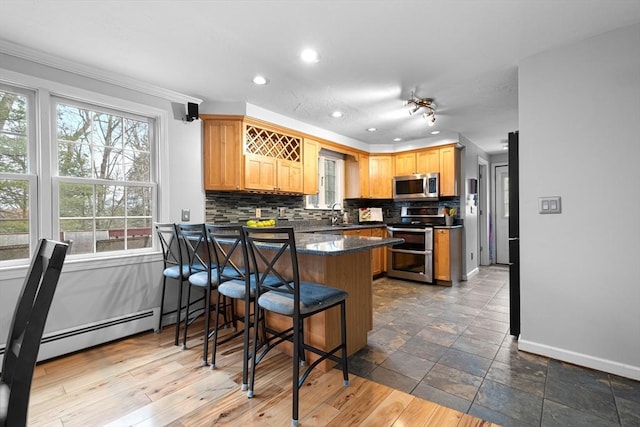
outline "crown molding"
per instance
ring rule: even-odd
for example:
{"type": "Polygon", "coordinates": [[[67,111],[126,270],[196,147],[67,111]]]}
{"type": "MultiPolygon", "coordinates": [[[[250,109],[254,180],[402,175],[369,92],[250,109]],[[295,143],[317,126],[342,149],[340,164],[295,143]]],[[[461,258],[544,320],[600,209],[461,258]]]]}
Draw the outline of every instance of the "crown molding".
{"type": "Polygon", "coordinates": [[[9,55],[54,68],[125,88],[157,97],[174,102],[191,102],[199,104],[202,103],[202,99],[197,98],[147,83],[119,74],[110,72],[74,62],[34,49],[30,48],[0,39],[0,52],[9,55]]]}

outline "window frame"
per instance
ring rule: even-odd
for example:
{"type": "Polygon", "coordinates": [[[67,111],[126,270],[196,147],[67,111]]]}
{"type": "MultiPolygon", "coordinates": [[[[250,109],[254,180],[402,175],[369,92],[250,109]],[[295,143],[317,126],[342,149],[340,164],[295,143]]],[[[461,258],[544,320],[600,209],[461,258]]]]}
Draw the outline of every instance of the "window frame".
{"type": "MultiPolygon", "coordinates": [[[[38,243],[39,230],[38,211],[39,191],[38,180],[39,160],[37,148],[37,134],[36,111],[37,107],[36,100],[36,91],[16,85],[0,81],[0,90],[17,94],[25,97],[27,101],[27,149],[28,171],[24,174],[16,173],[0,172],[0,179],[4,179],[20,181],[26,181],[28,184],[29,200],[28,205],[29,213],[28,217],[29,227],[29,248],[28,252],[30,255],[38,243]]],[[[29,258],[15,258],[17,259],[5,260],[0,261],[0,267],[8,266],[22,265],[29,262],[29,258]]]]}
{"type": "MultiPolygon", "coordinates": [[[[160,154],[169,152],[169,120],[171,112],[170,108],[162,108],[149,103],[144,104],[124,97],[115,97],[83,88],[22,73],[6,70],[0,70],[0,83],[9,87],[33,91],[35,95],[35,107],[33,113],[37,121],[35,131],[35,150],[39,167],[34,178],[38,189],[36,202],[39,209],[34,210],[37,230],[31,237],[36,241],[42,237],[53,237],[53,205],[52,176],[51,171],[54,167],[55,160],[51,154],[52,142],[55,138],[51,136],[51,122],[52,96],[57,96],[74,101],[85,102],[89,104],[155,119],[155,143],[151,155],[151,164],[155,169],[155,198],[152,203],[153,222],[170,216],[168,203],[161,203],[167,196],[161,188],[168,188],[166,172],[170,168],[168,156],[160,154]]],[[[114,260],[133,257],[141,262],[150,258],[155,259],[161,252],[154,232],[152,247],[143,250],[111,252],[102,252],[89,257],[84,254],[67,256],[65,263],[74,269],[89,269],[103,267],[110,259],[114,260]]],[[[28,257],[18,260],[0,262],[0,278],[9,277],[30,264],[28,257]]]]}
{"type": "MultiPolygon", "coordinates": [[[[158,216],[157,209],[157,200],[158,196],[157,185],[157,168],[154,159],[158,150],[157,129],[157,122],[156,118],[129,112],[119,109],[105,106],[91,102],[81,101],[58,95],[51,95],[50,99],[51,105],[51,142],[50,146],[52,163],[51,167],[52,209],[52,230],[54,236],[60,236],[60,186],[65,183],[76,184],[85,184],[95,186],[101,185],[105,186],[109,185],[127,187],[146,187],[151,189],[151,203],[150,234],[152,242],[150,247],[132,249],[128,248],[101,252],[97,250],[97,241],[94,235],[93,246],[93,251],[76,254],[70,254],[71,258],[96,258],[131,253],[147,253],[155,248],[155,234],[153,230],[153,223],[157,221],[158,216]],[[147,121],[149,125],[149,181],[138,181],[110,180],[93,177],[89,178],[83,177],[61,176],[59,170],[57,124],[57,108],[58,104],[66,105],[91,111],[142,121],[147,121]]],[[[96,220],[94,205],[94,215],[90,219],[96,220]]],[[[129,218],[125,215],[123,219],[129,218]]]]}
{"type": "Polygon", "coordinates": [[[324,190],[323,188],[325,184],[324,164],[325,160],[336,161],[336,167],[335,202],[342,204],[345,196],[345,162],[343,154],[322,149],[318,156],[318,192],[314,195],[307,195],[305,198],[305,209],[314,210],[331,210],[331,205],[326,203],[324,199],[324,190]],[[311,200],[314,196],[318,196],[318,205],[312,204],[311,200]]]}

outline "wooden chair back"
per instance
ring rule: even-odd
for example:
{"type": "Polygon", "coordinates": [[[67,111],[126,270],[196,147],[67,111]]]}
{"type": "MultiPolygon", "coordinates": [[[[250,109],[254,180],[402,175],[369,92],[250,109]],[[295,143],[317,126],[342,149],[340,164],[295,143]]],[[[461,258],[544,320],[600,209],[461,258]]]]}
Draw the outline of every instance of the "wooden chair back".
{"type": "Polygon", "coordinates": [[[0,377],[0,396],[4,395],[4,401],[0,401],[0,426],[26,426],[30,392],[33,374],[46,321],[66,255],[69,244],[41,238],[34,254],[17,303],[9,330],[0,377]]]}

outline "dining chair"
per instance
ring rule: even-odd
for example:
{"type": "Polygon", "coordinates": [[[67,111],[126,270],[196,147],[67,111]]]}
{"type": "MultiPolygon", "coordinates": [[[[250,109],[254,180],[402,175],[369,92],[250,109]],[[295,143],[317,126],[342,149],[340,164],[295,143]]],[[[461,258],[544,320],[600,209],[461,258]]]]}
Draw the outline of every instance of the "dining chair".
{"type": "Polygon", "coordinates": [[[0,377],[0,426],[27,426],[29,399],[34,370],[45,325],[69,245],[69,244],[46,239],[41,239],[33,256],[13,315],[6,344],[0,377]]]}
{"type": "Polygon", "coordinates": [[[165,315],[176,313],[175,336],[174,345],[179,345],[179,335],[181,323],[181,314],[184,309],[188,313],[188,306],[197,303],[203,299],[193,301],[187,300],[187,304],[183,306],[183,287],[184,283],[188,283],[188,279],[191,273],[189,263],[185,262],[181,241],[179,238],[178,226],[174,223],[154,223],[155,228],[161,247],[163,254],[163,279],[160,312],[158,327],[159,332],[162,328],[162,322],[165,315]],[[176,309],[165,312],[164,310],[167,279],[176,280],[178,285],[176,305],[176,309]]]}
{"type": "Polygon", "coordinates": [[[257,366],[270,350],[285,341],[293,342],[292,361],[293,368],[292,401],[292,426],[298,426],[299,398],[299,390],[310,373],[318,364],[328,359],[342,365],[344,387],[349,385],[347,357],[346,306],[347,292],[334,287],[300,280],[298,265],[298,258],[293,228],[252,228],[244,227],[245,239],[256,284],[255,297],[255,309],[263,310],[266,314],[270,312],[292,318],[292,327],[284,331],[270,329],[264,316],[254,316],[254,333],[249,384],[248,397],[253,397],[256,371],[257,366]],[[334,348],[327,350],[320,349],[306,342],[304,338],[304,322],[306,318],[338,306],[340,313],[341,343],[334,348]],[[320,357],[314,361],[300,374],[300,367],[305,358],[305,351],[314,353],[320,357]]]}

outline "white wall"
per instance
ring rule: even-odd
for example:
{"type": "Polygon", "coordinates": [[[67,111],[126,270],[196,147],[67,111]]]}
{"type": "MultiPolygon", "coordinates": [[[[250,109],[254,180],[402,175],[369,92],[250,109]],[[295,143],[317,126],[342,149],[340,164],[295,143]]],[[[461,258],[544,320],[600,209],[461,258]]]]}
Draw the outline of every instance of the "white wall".
{"type": "Polygon", "coordinates": [[[522,61],[519,72],[520,174],[520,215],[522,331],[519,343],[521,349],[640,380],[640,193],[638,167],[640,156],[640,24],[620,29],[568,46],[545,52],[522,61]],[[562,215],[539,215],[537,203],[540,196],[562,196],[562,215]]]}
{"type": "Polygon", "coordinates": [[[488,160],[488,155],[471,141],[466,138],[462,135],[459,135],[459,143],[464,146],[461,153],[461,170],[459,187],[460,191],[460,201],[461,217],[464,221],[463,256],[463,278],[466,280],[478,272],[480,254],[479,249],[478,231],[479,223],[478,206],[475,206],[468,198],[468,179],[478,179],[479,162],[478,159],[481,158],[488,160]]]}
{"type": "MultiPolygon", "coordinates": [[[[162,123],[160,127],[161,145],[158,150],[161,175],[159,186],[159,221],[180,222],[180,208],[191,208],[191,222],[204,222],[204,195],[202,181],[201,127],[199,120],[186,124],[173,111],[177,103],[179,107],[186,105],[186,99],[160,88],[150,93],[142,83],[140,91],[130,89],[137,83],[118,76],[107,76],[104,80],[87,77],[69,72],[69,66],[46,65],[0,52],[0,81],[35,89],[42,88],[63,95],[91,102],[99,100],[114,100],[135,109],[148,109],[160,114],[162,123]],[[105,81],[123,80],[123,85],[111,84],[105,81]]],[[[70,330],[139,312],[152,310],[159,306],[162,262],[158,253],[88,261],[67,259],[47,322],[45,335],[70,330]]],[[[0,347],[4,343],[15,304],[26,270],[25,266],[0,269],[0,347]]],[[[103,339],[112,339],[117,336],[102,332],[103,339]]],[[[171,291],[167,297],[170,302],[176,299],[171,291]]],[[[143,327],[156,324],[146,319],[143,327]]],[[[58,351],[65,352],[64,344],[58,351]]],[[[67,347],[67,352],[78,348],[67,347]]],[[[98,343],[92,339],[89,345],[98,343]]]]}

